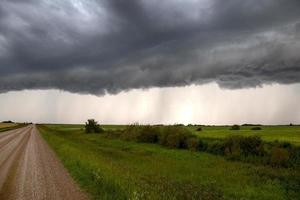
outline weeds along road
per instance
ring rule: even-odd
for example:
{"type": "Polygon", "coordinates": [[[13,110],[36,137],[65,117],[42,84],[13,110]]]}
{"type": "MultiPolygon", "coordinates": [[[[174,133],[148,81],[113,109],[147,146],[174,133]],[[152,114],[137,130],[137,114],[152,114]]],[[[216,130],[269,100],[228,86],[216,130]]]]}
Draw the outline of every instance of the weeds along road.
{"type": "Polygon", "coordinates": [[[87,199],[87,197],[81,192],[59,160],[40,135],[34,124],[26,127],[1,133],[0,134],[0,200],[76,200],[87,199]]]}

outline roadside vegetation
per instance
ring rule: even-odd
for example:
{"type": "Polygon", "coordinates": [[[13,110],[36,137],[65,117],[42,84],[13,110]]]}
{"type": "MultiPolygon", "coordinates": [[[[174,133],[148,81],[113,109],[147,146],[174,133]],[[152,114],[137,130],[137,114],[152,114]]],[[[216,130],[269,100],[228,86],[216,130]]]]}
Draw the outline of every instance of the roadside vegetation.
{"type": "Polygon", "coordinates": [[[85,129],[86,133],[99,133],[104,132],[104,131],[97,122],[93,119],[89,119],[86,123],[85,125],[85,129]]]}
{"type": "Polygon", "coordinates": [[[14,129],[20,128],[25,126],[28,124],[24,123],[15,123],[11,121],[3,121],[5,122],[1,122],[0,125],[0,132],[8,131],[14,129]]]}
{"type": "MultiPolygon", "coordinates": [[[[231,135],[221,140],[219,139],[202,139],[183,126],[155,126],[134,124],[127,126],[124,130],[111,131],[107,131],[105,136],[109,138],[116,138],[131,141],[146,143],[156,143],[169,148],[182,149],[188,149],[194,151],[203,151],[218,155],[221,155],[228,159],[254,163],[258,164],[269,165],[276,167],[300,167],[300,148],[288,142],[281,142],[277,141],[271,142],[264,142],[260,136],[254,135],[249,136],[235,135],[231,135]]],[[[240,130],[239,125],[233,125],[230,130],[240,130]]]]}
{"type": "MultiPolygon", "coordinates": [[[[76,181],[95,199],[275,199],[298,199],[300,192],[299,149],[295,143],[265,140],[261,137],[256,135],[256,130],[250,130],[254,127],[240,126],[240,130],[232,130],[236,135],[229,134],[225,137],[201,137],[202,133],[206,134],[207,127],[201,126],[184,126],[180,125],[172,126],[143,126],[134,124],[127,126],[101,126],[103,130],[102,134],[85,134],[85,127],[78,125],[42,125],[38,127],[43,136],[54,149],[76,181]],[[248,133],[244,135],[239,134],[247,128],[248,133]]],[[[263,126],[258,132],[263,133],[267,128],[263,126]]],[[[231,131],[229,127],[223,127],[223,131],[231,131]]],[[[296,138],[300,136],[296,134],[296,138]]]]}

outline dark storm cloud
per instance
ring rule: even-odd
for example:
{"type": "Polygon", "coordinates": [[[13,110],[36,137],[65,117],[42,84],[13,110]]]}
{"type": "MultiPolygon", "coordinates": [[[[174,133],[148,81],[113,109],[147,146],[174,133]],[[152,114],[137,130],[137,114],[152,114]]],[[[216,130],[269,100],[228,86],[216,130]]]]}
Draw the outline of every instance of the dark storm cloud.
{"type": "Polygon", "coordinates": [[[201,84],[214,81],[218,83],[221,87],[232,88],[255,87],[270,83],[281,83],[286,84],[300,82],[300,0],[254,0],[250,1],[238,0],[223,1],[219,0],[184,0],[178,1],[168,0],[164,1],[154,0],[114,0],[90,1],[72,0],[64,1],[54,0],[50,1],[26,0],[2,0],[0,6],[0,92],[27,89],[45,89],[54,88],[81,93],[102,94],[106,92],[113,93],[134,88],[181,86],[192,84],[201,84]]]}

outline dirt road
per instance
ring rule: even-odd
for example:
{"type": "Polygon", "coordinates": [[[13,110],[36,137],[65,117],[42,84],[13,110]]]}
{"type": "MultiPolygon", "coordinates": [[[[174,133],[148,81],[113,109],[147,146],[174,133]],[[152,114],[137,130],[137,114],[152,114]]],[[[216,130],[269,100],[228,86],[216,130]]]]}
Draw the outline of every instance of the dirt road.
{"type": "Polygon", "coordinates": [[[88,198],[79,189],[63,166],[57,158],[53,151],[49,147],[40,135],[34,124],[23,128],[0,133],[0,200],[85,200],[88,198]]]}

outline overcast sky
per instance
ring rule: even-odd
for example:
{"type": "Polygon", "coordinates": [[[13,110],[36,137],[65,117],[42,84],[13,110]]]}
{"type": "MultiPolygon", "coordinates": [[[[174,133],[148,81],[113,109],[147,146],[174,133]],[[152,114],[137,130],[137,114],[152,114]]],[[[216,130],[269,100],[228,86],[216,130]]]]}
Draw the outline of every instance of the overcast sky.
{"type": "Polygon", "coordinates": [[[25,121],[79,123],[91,116],[106,123],[130,123],[134,121],[145,123],[214,123],[218,124],[248,122],[277,123],[300,122],[299,116],[300,70],[300,0],[294,0],[163,0],[0,0],[0,119],[11,119],[25,121]]]}

